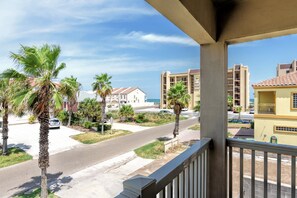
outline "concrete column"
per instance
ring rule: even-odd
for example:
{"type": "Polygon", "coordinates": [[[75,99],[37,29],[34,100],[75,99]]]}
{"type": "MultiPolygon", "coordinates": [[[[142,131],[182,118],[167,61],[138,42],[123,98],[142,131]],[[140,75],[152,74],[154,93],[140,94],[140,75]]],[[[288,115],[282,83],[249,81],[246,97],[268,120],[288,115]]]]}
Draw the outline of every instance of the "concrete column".
{"type": "Polygon", "coordinates": [[[214,44],[201,45],[201,54],[200,58],[201,62],[201,131],[201,138],[207,137],[213,139],[213,146],[209,153],[209,162],[208,193],[207,197],[214,198],[218,197],[223,198],[227,196],[227,150],[226,146],[227,122],[227,59],[227,45],[223,42],[218,42],[214,44]]]}

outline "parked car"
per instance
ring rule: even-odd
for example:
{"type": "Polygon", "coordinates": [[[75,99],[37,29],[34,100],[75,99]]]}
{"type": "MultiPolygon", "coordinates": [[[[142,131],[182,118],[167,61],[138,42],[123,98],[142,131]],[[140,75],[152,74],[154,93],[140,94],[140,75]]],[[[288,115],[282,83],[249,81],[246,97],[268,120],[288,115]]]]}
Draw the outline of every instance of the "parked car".
{"type": "Polygon", "coordinates": [[[167,114],[174,114],[169,110],[160,110],[159,114],[160,113],[167,114]]]}
{"type": "Polygon", "coordinates": [[[252,114],[254,114],[254,109],[252,109],[254,108],[250,109],[249,113],[252,114]]]}
{"type": "Polygon", "coordinates": [[[55,118],[51,118],[49,121],[49,128],[51,129],[55,128],[60,129],[60,123],[59,119],[55,118]]]}
{"type": "Polygon", "coordinates": [[[251,121],[246,119],[242,120],[243,119],[232,119],[227,122],[231,123],[235,123],[246,124],[250,124],[251,121]]]}

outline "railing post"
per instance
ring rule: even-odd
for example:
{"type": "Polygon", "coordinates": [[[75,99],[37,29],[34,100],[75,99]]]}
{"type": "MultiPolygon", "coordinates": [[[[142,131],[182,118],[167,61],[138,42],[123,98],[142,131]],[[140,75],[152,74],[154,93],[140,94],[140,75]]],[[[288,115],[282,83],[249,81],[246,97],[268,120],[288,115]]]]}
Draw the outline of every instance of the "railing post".
{"type": "Polygon", "coordinates": [[[156,180],[151,178],[139,175],[136,176],[124,181],[123,184],[123,191],[115,198],[150,198],[155,196],[155,190],[156,180]]]}
{"type": "Polygon", "coordinates": [[[227,71],[228,73],[227,64],[227,44],[223,41],[218,41],[217,43],[201,45],[200,59],[201,75],[201,138],[207,137],[213,139],[213,148],[209,150],[209,170],[207,190],[206,196],[211,198],[216,197],[224,198],[227,197],[227,149],[226,145],[227,123],[227,71]]]}

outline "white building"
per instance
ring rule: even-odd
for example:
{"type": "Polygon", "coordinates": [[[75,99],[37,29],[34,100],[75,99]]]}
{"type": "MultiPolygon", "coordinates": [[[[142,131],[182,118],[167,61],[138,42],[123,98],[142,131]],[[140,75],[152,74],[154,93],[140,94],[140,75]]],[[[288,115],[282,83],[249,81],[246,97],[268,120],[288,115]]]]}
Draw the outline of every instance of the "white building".
{"type": "Polygon", "coordinates": [[[113,88],[112,94],[111,95],[107,97],[107,103],[111,104],[112,105],[117,105],[130,104],[133,106],[146,106],[146,94],[140,89],[136,87],[129,87],[127,88],[113,88]]]}

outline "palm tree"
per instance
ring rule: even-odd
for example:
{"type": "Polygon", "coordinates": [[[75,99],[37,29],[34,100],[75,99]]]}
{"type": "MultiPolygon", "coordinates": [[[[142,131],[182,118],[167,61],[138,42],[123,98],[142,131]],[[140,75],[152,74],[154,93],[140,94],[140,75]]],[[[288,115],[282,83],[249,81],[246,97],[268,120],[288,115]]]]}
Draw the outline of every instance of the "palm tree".
{"type": "Polygon", "coordinates": [[[131,105],[124,105],[120,108],[119,112],[119,116],[125,121],[128,119],[126,118],[130,118],[134,116],[134,110],[131,105]]]}
{"type": "Polygon", "coordinates": [[[79,92],[81,85],[77,80],[77,78],[74,78],[72,75],[71,77],[67,77],[61,80],[61,85],[59,89],[62,95],[66,97],[67,103],[67,109],[69,117],[68,118],[68,122],[67,126],[70,126],[71,124],[72,116],[73,112],[73,108],[77,103],[79,92]]]}
{"type": "MultiPolygon", "coordinates": [[[[95,81],[92,85],[93,87],[93,91],[96,91],[96,95],[97,93],[101,98],[102,99],[101,106],[101,123],[103,124],[105,120],[106,116],[105,110],[106,106],[106,97],[112,93],[112,88],[110,79],[113,77],[107,75],[109,74],[105,73],[103,73],[105,74],[97,75],[94,77],[95,81]]],[[[103,126],[102,129],[103,131],[103,126]]]]}
{"type": "Polygon", "coordinates": [[[10,86],[10,82],[9,79],[0,79],[0,105],[3,117],[2,130],[2,137],[3,141],[2,148],[2,155],[7,155],[8,153],[7,143],[8,135],[8,122],[9,106],[11,98],[10,86]]]}
{"type": "Polygon", "coordinates": [[[232,109],[233,105],[233,97],[229,95],[228,96],[227,101],[229,109],[233,110],[232,109]]]}
{"type": "Polygon", "coordinates": [[[200,110],[201,104],[200,106],[200,101],[197,101],[196,106],[194,106],[194,112],[199,112],[200,110]]]}
{"type": "Polygon", "coordinates": [[[175,127],[173,133],[174,138],[178,135],[179,131],[179,119],[182,109],[188,106],[190,98],[190,96],[187,91],[186,87],[183,82],[177,82],[174,86],[170,87],[170,88],[167,95],[168,105],[169,103],[172,107],[173,105],[174,112],[176,116],[175,123],[175,127]]]}
{"type": "Polygon", "coordinates": [[[39,157],[38,164],[41,170],[41,197],[44,198],[48,197],[47,184],[47,169],[49,166],[49,154],[48,149],[49,143],[48,139],[49,129],[49,105],[52,100],[58,108],[61,108],[63,99],[61,94],[58,91],[58,85],[52,80],[57,78],[60,71],[67,67],[64,63],[57,65],[58,58],[61,51],[59,46],[50,46],[46,44],[39,48],[35,46],[31,47],[21,46],[19,53],[11,53],[11,57],[18,66],[19,70],[13,69],[9,69],[3,72],[1,76],[3,77],[21,81],[29,86],[25,89],[21,89],[15,93],[13,101],[14,105],[25,105],[28,109],[33,111],[33,114],[37,117],[40,124],[39,151],[39,157]]]}

